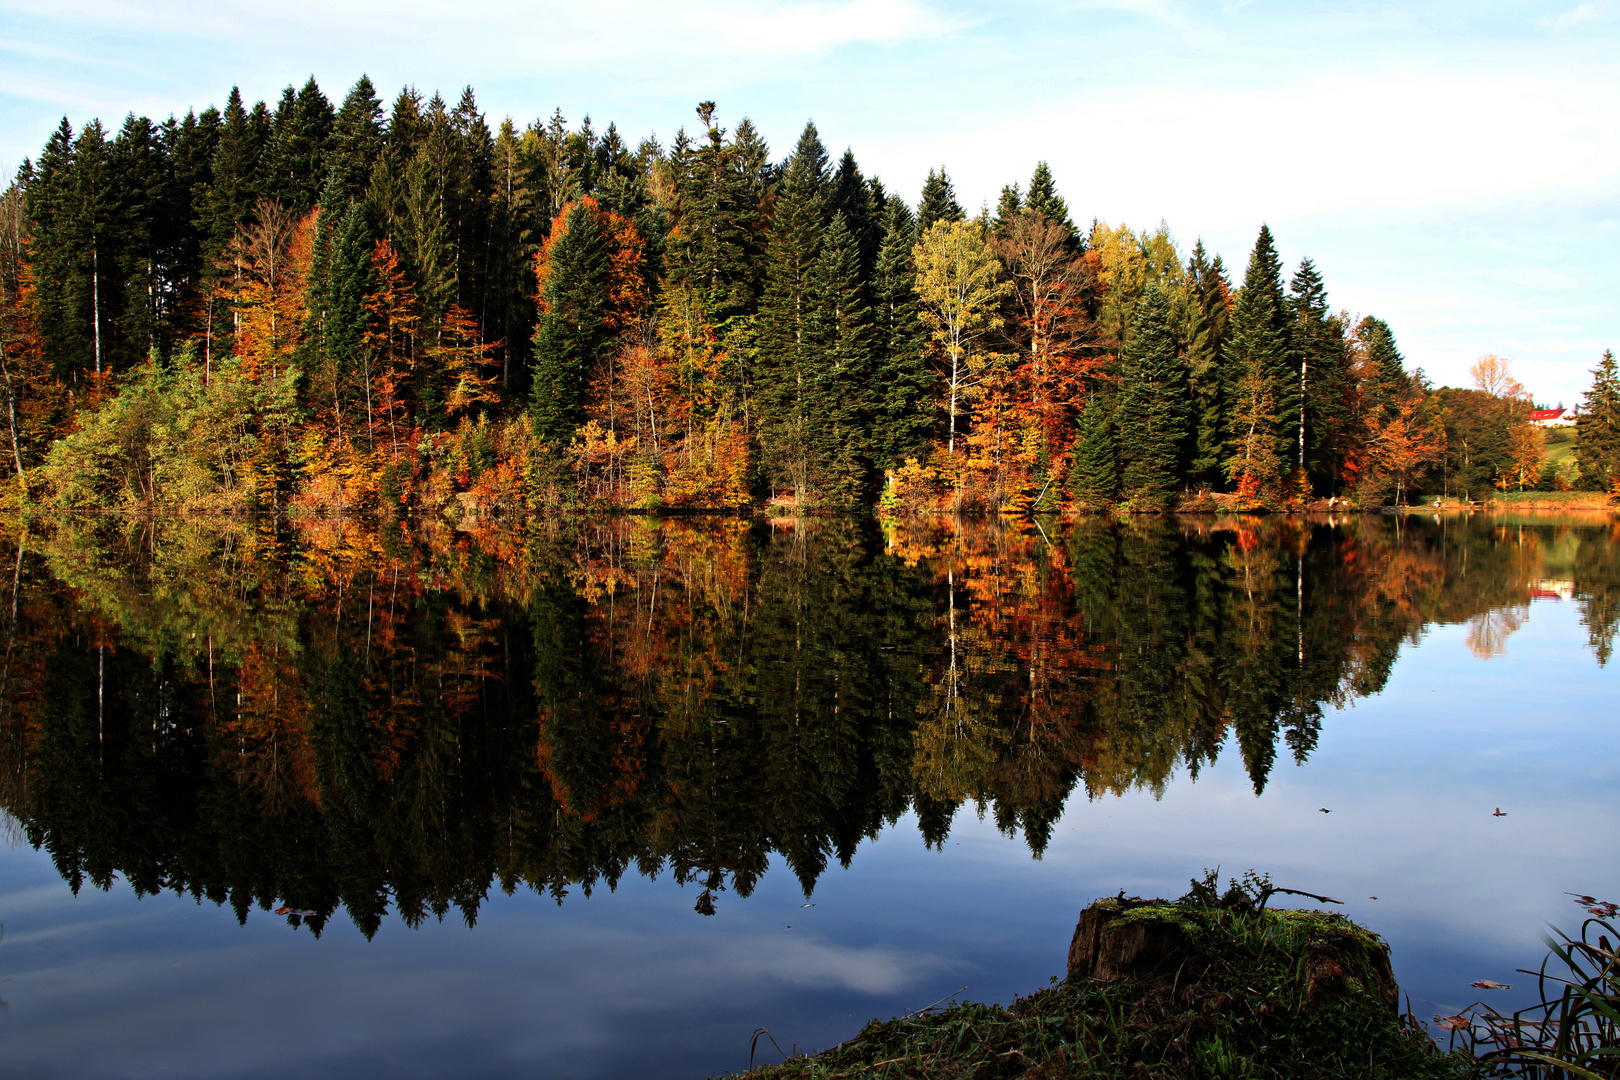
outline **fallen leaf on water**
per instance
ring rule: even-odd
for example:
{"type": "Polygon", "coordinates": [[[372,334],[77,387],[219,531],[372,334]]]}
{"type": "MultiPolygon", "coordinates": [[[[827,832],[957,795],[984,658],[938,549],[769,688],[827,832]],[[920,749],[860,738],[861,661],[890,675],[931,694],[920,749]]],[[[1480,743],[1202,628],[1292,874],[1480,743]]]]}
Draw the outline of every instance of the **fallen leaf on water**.
{"type": "Polygon", "coordinates": [[[1447,1030],[1456,1031],[1470,1026],[1470,1021],[1466,1018],[1459,1015],[1447,1017],[1436,1015],[1433,1020],[1442,1028],[1447,1030]]]}
{"type": "Polygon", "coordinates": [[[813,903],[806,903],[801,905],[801,908],[811,908],[817,906],[813,903]]]}
{"type": "Polygon", "coordinates": [[[1588,895],[1579,895],[1571,893],[1567,895],[1575,896],[1575,902],[1585,906],[1593,905],[1599,902],[1595,897],[1588,895]]]}
{"type": "Polygon", "coordinates": [[[307,918],[316,916],[316,912],[308,909],[299,909],[283,906],[274,912],[279,915],[294,915],[307,918]]]}
{"type": "Polygon", "coordinates": [[[1369,899],[1373,900],[1377,900],[1379,898],[1376,896],[1369,896],[1369,899]]]}
{"type": "Polygon", "coordinates": [[[1603,902],[1591,907],[1588,910],[1593,914],[1605,918],[1611,918],[1620,913],[1620,908],[1613,903],[1603,902]]]}
{"type": "Polygon", "coordinates": [[[1498,806],[1494,811],[1492,816],[1500,817],[1503,816],[1508,816],[1507,813],[1501,810],[1498,806]]]}
{"type": "Polygon", "coordinates": [[[1492,980],[1480,980],[1470,984],[1475,988],[1494,990],[1502,990],[1511,989],[1511,984],[1502,984],[1492,980]]]}
{"type": "Polygon", "coordinates": [[[293,909],[284,905],[283,907],[276,909],[275,914],[280,915],[287,915],[292,913],[293,909]]]}
{"type": "Polygon", "coordinates": [[[1319,808],[1319,812],[1326,814],[1332,812],[1332,810],[1325,808],[1319,808]]]}

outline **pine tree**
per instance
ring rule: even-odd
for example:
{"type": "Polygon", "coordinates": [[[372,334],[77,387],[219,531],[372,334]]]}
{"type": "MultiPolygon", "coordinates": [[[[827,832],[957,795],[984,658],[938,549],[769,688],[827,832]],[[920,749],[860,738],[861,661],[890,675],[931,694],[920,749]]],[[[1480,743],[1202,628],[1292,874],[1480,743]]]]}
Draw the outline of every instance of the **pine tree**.
{"type": "Polygon", "coordinates": [[[168,154],[158,130],[148,118],[130,115],[110,147],[109,164],[112,184],[117,193],[115,278],[123,290],[108,318],[117,327],[113,366],[127,366],[156,348],[166,352],[168,304],[177,291],[171,277],[174,241],[170,224],[172,175],[168,154]]]}
{"type": "Polygon", "coordinates": [[[1070,216],[1066,202],[1057,194],[1054,181],[1048,165],[1044,160],[1037,165],[1030,181],[1028,193],[1024,200],[1024,206],[1048,217],[1066,231],[1070,248],[1077,254],[1083,247],[1083,241],[1070,216]]]}
{"type": "Polygon", "coordinates": [[[843,214],[848,230],[856,244],[859,257],[860,281],[864,284],[870,280],[883,232],[874,202],[872,190],[862,175],[851,150],[846,149],[830,181],[824,206],[825,219],[829,222],[836,215],[843,214]]]}
{"type": "Polygon", "coordinates": [[[766,262],[766,283],[758,318],[759,358],[753,380],[758,410],[762,464],[773,489],[792,488],[802,501],[814,480],[811,407],[808,383],[813,376],[814,356],[810,342],[812,311],[810,289],[812,269],[820,250],[823,227],[822,211],[828,187],[827,154],[813,123],[807,123],[787,164],[777,198],[766,262]]]}
{"type": "Polygon", "coordinates": [[[592,207],[582,202],[573,204],[562,217],[561,226],[547,242],[545,274],[540,284],[541,312],[534,336],[531,405],[537,431],[556,452],[566,447],[578,426],[584,422],[585,385],[608,338],[608,307],[607,288],[610,269],[608,243],[592,207]]]}
{"type": "Polygon", "coordinates": [[[808,310],[809,440],[814,452],[817,489],[826,503],[847,508],[859,506],[869,486],[870,452],[867,436],[869,418],[881,411],[874,397],[870,311],[862,295],[858,246],[841,213],[834,215],[822,238],[821,249],[812,268],[806,297],[808,310]]]}
{"type": "Polygon", "coordinates": [[[1601,490],[1617,491],[1620,480],[1620,371],[1613,350],[1606,350],[1599,364],[1593,371],[1593,383],[1585,394],[1577,426],[1578,440],[1577,453],[1583,484],[1601,490]]]}
{"type": "Polygon", "coordinates": [[[1261,471],[1261,463],[1279,468],[1292,457],[1293,431],[1282,418],[1298,414],[1297,370],[1289,334],[1292,320],[1282,284],[1281,266],[1269,227],[1263,225],[1250,259],[1243,286],[1233,307],[1226,357],[1238,384],[1228,412],[1226,442],[1229,459],[1235,454],[1246,463],[1243,474],[1264,485],[1277,478],[1261,471]],[[1263,455],[1254,452],[1255,438],[1270,438],[1274,445],[1263,455]],[[1255,403],[1263,399],[1267,406],[1261,409],[1255,403]]]}
{"type": "Polygon", "coordinates": [[[233,86],[225,108],[211,167],[211,182],[202,201],[202,257],[206,309],[203,320],[205,364],[212,357],[215,341],[226,337],[229,315],[214,298],[218,284],[230,271],[220,263],[221,256],[241,225],[248,221],[261,193],[259,179],[261,148],[255,120],[244,108],[239,90],[233,86]]]}
{"type": "Polygon", "coordinates": [[[917,238],[913,216],[902,199],[889,198],[883,221],[883,235],[874,270],[871,292],[874,316],[874,392],[873,451],[876,468],[883,470],[900,467],[908,457],[920,456],[933,426],[929,405],[931,378],[926,362],[926,335],[918,312],[913,251],[917,238]]]}
{"type": "Polygon", "coordinates": [[[1301,397],[1296,467],[1303,468],[1314,490],[1329,491],[1338,476],[1337,452],[1350,419],[1346,389],[1350,377],[1348,353],[1342,327],[1329,309],[1325,286],[1311,259],[1303,259],[1290,284],[1290,304],[1294,317],[1293,338],[1300,369],[1301,397]]]}
{"type": "Polygon", "coordinates": [[[1024,208],[1023,200],[1017,184],[1003,185],[999,198],[993,222],[993,228],[998,236],[1004,235],[1008,227],[1024,208]]]}
{"type": "Polygon", "coordinates": [[[363,199],[369,185],[372,171],[382,153],[384,142],[383,109],[372,82],[363,74],[347,95],[334,117],[326,160],[328,177],[335,182],[335,200],[327,205],[343,205],[350,201],[363,199]]]}
{"type": "Polygon", "coordinates": [[[265,194],[299,215],[313,208],[325,185],[327,169],[327,151],[334,121],[332,106],[311,76],[296,94],[287,86],[274,118],[266,168],[265,194]]]}
{"type": "Polygon", "coordinates": [[[1142,505],[1162,507],[1170,500],[1179,481],[1182,451],[1187,438],[1190,407],[1186,365],[1177,355],[1170,319],[1170,301],[1162,285],[1156,281],[1151,283],[1134,310],[1132,330],[1121,358],[1119,408],[1116,421],[1120,448],[1122,492],[1126,498],[1142,505]]]}
{"type": "Polygon", "coordinates": [[[1114,421],[1114,404],[1109,394],[1099,391],[1093,393],[1084,406],[1079,417],[1076,446],[1068,478],[1069,491],[1074,501],[1089,509],[1098,510],[1108,507],[1117,499],[1119,491],[1119,471],[1116,459],[1117,442],[1114,421]]]}
{"type": "Polygon", "coordinates": [[[956,198],[953,186],[943,167],[937,171],[930,169],[923,188],[917,212],[917,226],[919,237],[933,225],[940,220],[956,222],[965,221],[966,215],[956,198]]]}

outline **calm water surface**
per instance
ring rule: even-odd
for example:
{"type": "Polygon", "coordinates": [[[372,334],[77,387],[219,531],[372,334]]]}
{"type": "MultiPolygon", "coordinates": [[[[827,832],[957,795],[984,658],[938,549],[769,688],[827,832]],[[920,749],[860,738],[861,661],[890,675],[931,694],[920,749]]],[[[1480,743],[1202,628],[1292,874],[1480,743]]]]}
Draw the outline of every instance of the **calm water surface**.
{"type": "Polygon", "coordinates": [[[1545,922],[1576,924],[1568,891],[1620,898],[1620,662],[1620,529],[1605,518],[1198,520],[1016,529],[993,524],[608,520],[453,531],[439,524],[0,522],[0,626],[7,637],[0,686],[0,1072],[9,1077],[698,1077],[746,1066],[752,1032],[766,1026],[784,1048],[830,1046],[864,1023],[952,995],[1006,1001],[1060,974],[1077,910],[1099,894],[1179,895],[1204,867],[1267,871],[1279,884],[1330,894],[1392,942],[1396,972],[1420,1016],[1473,1002],[1475,978],[1516,983],[1494,1003],[1517,1004],[1545,922]]]}

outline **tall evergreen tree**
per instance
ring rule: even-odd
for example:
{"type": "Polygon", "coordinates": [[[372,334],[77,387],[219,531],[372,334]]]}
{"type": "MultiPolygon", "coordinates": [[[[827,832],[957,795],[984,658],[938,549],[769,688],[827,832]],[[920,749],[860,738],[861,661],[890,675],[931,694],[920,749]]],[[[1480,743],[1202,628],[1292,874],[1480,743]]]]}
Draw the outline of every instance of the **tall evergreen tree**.
{"type": "MultiPolygon", "coordinates": [[[[1264,409],[1230,406],[1227,417],[1227,445],[1230,452],[1241,441],[1263,436],[1275,442],[1269,454],[1259,457],[1248,451],[1244,459],[1280,463],[1292,462],[1294,446],[1293,431],[1280,418],[1298,415],[1298,390],[1297,373],[1290,335],[1292,317],[1283,288],[1281,264],[1268,226],[1263,225],[1251,255],[1244,282],[1232,311],[1227,356],[1240,387],[1234,397],[1247,397],[1251,406],[1262,398],[1270,404],[1264,409]],[[1262,422],[1269,429],[1258,433],[1253,427],[1262,422]]],[[[1274,478],[1251,472],[1262,484],[1274,478]]]]}
{"type": "Polygon", "coordinates": [[[1057,194],[1054,181],[1048,165],[1044,160],[1037,164],[1031,179],[1024,205],[1030,209],[1045,215],[1065,230],[1071,250],[1077,252],[1083,248],[1083,240],[1070,217],[1069,210],[1064,199],[1057,194]]]}
{"type": "Polygon", "coordinates": [[[335,183],[333,207],[363,199],[369,185],[371,173],[382,153],[384,144],[383,108],[372,83],[366,75],[362,75],[348,93],[334,116],[326,161],[327,175],[335,183]]]}
{"type": "Polygon", "coordinates": [[[1581,479],[1586,485],[1601,490],[1620,491],[1620,371],[1613,350],[1606,350],[1598,365],[1593,371],[1593,383],[1585,394],[1577,426],[1578,436],[1577,455],[1581,470],[1581,479]]]}
{"type": "Polygon", "coordinates": [[[1117,445],[1114,402],[1110,394],[1096,390],[1087,401],[1080,414],[1074,454],[1068,477],[1070,496],[1090,510],[1102,509],[1112,504],[1119,496],[1119,470],[1116,455],[1117,445]]]}
{"type": "Polygon", "coordinates": [[[867,435],[872,417],[881,411],[874,392],[871,317],[861,288],[859,250],[841,212],[835,214],[825,231],[817,258],[811,270],[806,300],[809,313],[809,438],[815,458],[816,484],[824,502],[853,509],[869,494],[870,449],[867,435]]]}
{"type": "Polygon", "coordinates": [[[763,468],[773,489],[792,488],[800,500],[806,497],[814,480],[810,386],[816,357],[811,347],[811,272],[821,247],[823,209],[828,187],[827,154],[813,123],[807,123],[785,168],[775,208],[766,260],[766,283],[758,318],[759,361],[754,377],[763,468]]]}
{"type": "Polygon", "coordinates": [[[1182,449],[1187,438],[1190,407],[1186,364],[1178,357],[1170,320],[1170,300],[1160,282],[1152,281],[1135,307],[1132,328],[1121,359],[1119,404],[1117,423],[1121,463],[1121,489],[1125,497],[1143,505],[1162,507],[1171,499],[1179,480],[1182,449]]]}
{"type": "Polygon", "coordinates": [[[1336,454],[1351,418],[1348,402],[1349,356],[1342,328],[1330,310],[1323,280],[1310,259],[1303,259],[1290,284],[1290,305],[1294,314],[1293,341],[1300,368],[1300,414],[1295,466],[1304,469],[1314,490],[1325,492],[1331,490],[1338,473],[1336,454]]]}
{"type": "Polygon", "coordinates": [[[1191,389],[1191,441],[1188,479],[1195,484],[1218,485],[1224,435],[1223,405],[1229,394],[1222,368],[1222,340],[1231,296],[1218,255],[1212,264],[1199,238],[1188,261],[1185,288],[1189,302],[1182,318],[1181,339],[1191,389]]]}
{"type": "Polygon", "coordinates": [[[296,214],[302,214],[313,208],[325,185],[327,169],[327,151],[335,116],[330,103],[311,76],[296,94],[287,86],[274,119],[266,169],[265,193],[296,214]]]}
{"type": "Polygon", "coordinates": [[[953,185],[942,166],[938,171],[930,170],[925,181],[917,212],[917,230],[920,237],[937,221],[966,221],[966,214],[956,198],[953,185]]]}
{"type": "Polygon", "coordinates": [[[541,313],[534,336],[531,407],[537,430],[555,452],[563,450],[584,418],[585,385],[609,337],[607,323],[608,246],[596,216],[585,203],[576,203],[565,213],[562,232],[551,241],[546,273],[541,284],[541,313]]]}
{"type": "Polygon", "coordinates": [[[837,215],[842,214],[849,232],[858,248],[860,280],[863,284],[870,280],[878,249],[882,241],[883,231],[873,199],[873,192],[862,175],[852,151],[847,148],[829,182],[824,209],[827,222],[837,215]]]}
{"type": "Polygon", "coordinates": [[[871,287],[874,333],[874,458],[877,469],[897,469],[909,457],[920,455],[933,426],[929,408],[931,376],[926,363],[926,334],[918,311],[912,250],[917,240],[914,217],[900,198],[888,199],[883,221],[883,237],[877,257],[871,287]]]}

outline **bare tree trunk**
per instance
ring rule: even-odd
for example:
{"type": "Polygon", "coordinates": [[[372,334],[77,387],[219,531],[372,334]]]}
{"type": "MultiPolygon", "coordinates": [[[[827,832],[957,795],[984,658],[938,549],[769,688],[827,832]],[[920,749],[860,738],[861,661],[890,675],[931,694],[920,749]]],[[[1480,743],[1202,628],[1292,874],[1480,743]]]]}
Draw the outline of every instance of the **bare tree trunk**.
{"type": "Polygon", "coordinates": [[[99,274],[97,249],[93,241],[92,248],[92,285],[93,305],[95,373],[99,376],[102,370],[102,357],[101,334],[99,311],[99,274]]]}

